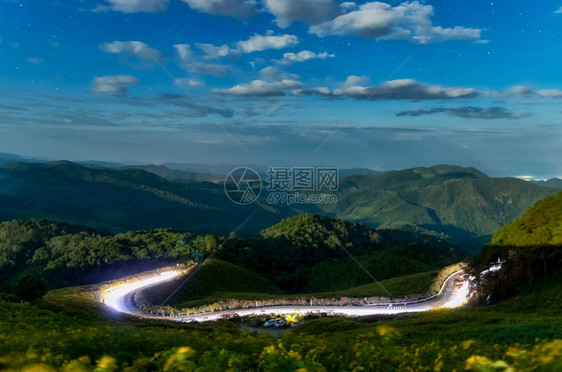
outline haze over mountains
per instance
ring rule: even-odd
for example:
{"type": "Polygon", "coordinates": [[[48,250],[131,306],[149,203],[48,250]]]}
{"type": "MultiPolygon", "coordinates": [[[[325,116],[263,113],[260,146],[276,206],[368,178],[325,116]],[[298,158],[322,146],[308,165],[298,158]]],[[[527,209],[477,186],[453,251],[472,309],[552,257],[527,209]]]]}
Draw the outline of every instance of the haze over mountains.
{"type": "Polygon", "coordinates": [[[257,202],[247,206],[234,205],[225,195],[220,174],[187,171],[152,165],[108,168],[91,164],[87,166],[69,162],[22,162],[23,158],[1,154],[0,159],[0,210],[0,220],[18,218],[41,218],[63,221],[116,231],[169,227],[181,230],[227,234],[243,225],[239,233],[254,233],[287,217],[305,212],[321,214],[354,222],[361,222],[370,227],[401,229],[437,233],[448,237],[458,244],[473,246],[489,239],[492,233],[520,215],[537,201],[560,190],[555,180],[542,185],[513,178],[491,178],[476,169],[444,165],[379,173],[362,169],[346,170],[340,174],[339,189],[336,193],[338,200],[336,204],[298,205],[266,204],[266,190],[257,202]]]}

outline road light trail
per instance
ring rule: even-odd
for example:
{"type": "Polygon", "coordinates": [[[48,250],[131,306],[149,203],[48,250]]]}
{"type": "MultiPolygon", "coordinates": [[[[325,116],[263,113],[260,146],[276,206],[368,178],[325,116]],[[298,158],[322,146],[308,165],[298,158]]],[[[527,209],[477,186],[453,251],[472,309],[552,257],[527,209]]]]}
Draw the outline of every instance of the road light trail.
{"type": "Polygon", "coordinates": [[[152,314],[136,307],[133,300],[134,295],[137,291],[164,283],[179,277],[189,270],[170,270],[159,274],[154,277],[139,280],[132,283],[123,284],[106,291],[103,301],[106,305],[118,312],[132,315],[143,318],[164,319],[182,322],[188,322],[195,321],[199,322],[210,321],[233,315],[244,316],[253,315],[280,315],[289,313],[304,314],[339,314],[349,316],[389,315],[427,311],[442,308],[450,308],[462,306],[467,301],[469,294],[470,278],[466,278],[462,270],[453,273],[445,280],[439,294],[415,301],[406,301],[358,306],[303,306],[299,305],[265,306],[249,308],[224,310],[215,312],[180,316],[152,314]]]}

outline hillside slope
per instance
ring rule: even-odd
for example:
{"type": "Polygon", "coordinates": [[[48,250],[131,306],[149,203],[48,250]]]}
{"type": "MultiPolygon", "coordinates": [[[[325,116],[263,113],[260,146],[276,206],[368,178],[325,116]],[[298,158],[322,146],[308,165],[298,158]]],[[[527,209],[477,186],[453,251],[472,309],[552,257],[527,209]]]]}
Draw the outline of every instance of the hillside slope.
{"type": "Polygon", "coordinates": [[[209,182],[193,183],[173,183],[146,171],[137,169],[117,170],[85,167],[67,161],[41,164],[16,163],[0,166],[0,220],[35,218],[62,221],[114,231],[167,227],[182,230],[201,231],[226,234],[235,229],[251,214],[255,213],[241,231],[255,231],[271,224],[292,213],[284,209],[256,203],[249,206],[240,206],[231,202],[224,193],[223,186],[209,182]]]}
{"type": "Polygon", "coordinates": [[[548,197],[538,202],[525,213],[522,217],[511,222],[494,234],[491,244],[523,247],[527,246],[544,245],[558,245],[562,246],[562,192],[552,196],[548,197]]]}
{"type": "Polygon", "coordinates": [[[217,258],[238,264],[271,280],[280,288],[292,293],[305,291],[310,292],[320,292],[328,290],[340,290],[373,282],[372,276],[380,280],[408,274],[434,270],[461,260],[461,256],[451,244],[436,237],[395,230],[377,230],[371,229],[362,224],[352,223],[316,215],[307,214],[288,218],[256,235],[227,241],[217,254],[217,258]]]}
{"type": "Polygon", "coordinates": [[[158,304],[167,299],[170,294],[175,293],[168,303],[171,305],[176,305],[191,301],[209,297],[220,297],[224,293],[250,293],[277,294],[281,292],[272,282],[260,275],[244,268],[228,262],[216,259],[209,259],[203,264],[187,282],[182,279],[176,280],[154,287],[143,290],[143,295],[150,300],[151,303],[158,304]]]}
{"type": "Polygon", "coordinates": [[[562,277],[562,192],[538,202],[525,213],[522,217],[511,222],[494,234],[491,244],[486,245],[480,253],[475,257],[472,265],[475,272],[487,267],[499,257],[504,262],[501,270],[493,275],[492,279],[486,281],[486,291],[501,299],[517,295],[523,291],[533,291],[536,285],[544,281],[549,282],[555,277],[562,277]]]}
{"type": "Polygon", "coordinates": [[[560,190],[553,188],[541,187],[532,183],[513,178],[491,178],[476,169],[442,165],[429,168],[418,168],[384,173],[379,175],[353,176],[342,179],[338,193],[338,203],[319,205],[322,212],[350,221],[362,222],[370,226],[380,228],[419,228],[444,234],[463,244],[478,241],[487,241],[492,234],[508,222],[519,216],[535,202],[560,190]]]}

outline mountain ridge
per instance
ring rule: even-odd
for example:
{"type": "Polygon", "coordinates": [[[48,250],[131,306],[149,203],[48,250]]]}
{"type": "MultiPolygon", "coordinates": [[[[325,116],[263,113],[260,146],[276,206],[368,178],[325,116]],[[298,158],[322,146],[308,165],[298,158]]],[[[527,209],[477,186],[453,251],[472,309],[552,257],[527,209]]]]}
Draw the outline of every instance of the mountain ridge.
{"type": "Polygon", "coordinates": [[[427,232],[475,247],[489,240],[491,234],[513,219],[520,216],[534,202],[557,192],[558,188],[550,188],[513,178],[492,178],[472,167],[441,165],[372,174],[343,176],[340,180],[339,188],[335,193],[338,199],[337,204],[295,205],[270,204],[266,202],[268,191],[264,189],[260,198],[252,204],[243,206],[231,202],[227,197],[222,183],[180,179],[172,182],[142,167],[129,167],[122,169],[86,166],[67,161],[45,163],[18,162],[0,165],[0,220],[19,218],[42,218],[79,224],[115,231],[164,227],[196,231],[226,234],[241,227],[243,232],[257,232],[287,217],[304,213],[313,213],[365,224],[371,227],[427,232]]]}

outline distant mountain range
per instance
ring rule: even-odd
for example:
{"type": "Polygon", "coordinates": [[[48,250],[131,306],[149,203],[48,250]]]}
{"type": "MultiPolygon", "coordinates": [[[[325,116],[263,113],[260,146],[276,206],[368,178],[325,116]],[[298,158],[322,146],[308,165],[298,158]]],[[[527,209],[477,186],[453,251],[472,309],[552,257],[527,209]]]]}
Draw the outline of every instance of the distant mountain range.
{"type": "Polygon", "coordinates": [[[176,181],[180,180],[185,181],[189,181],[202,182],[202,181],[218,183],[224,181],[225,177],[224,175],[208,173],[202,173],[175,169],[171,169],[161,165],[140,165],[138,166],[132,166],[122,167],[123,170],[130,169],[137,169],[144,170],[151,173],[155,174],[169,181],[176,181]]]}
{"type": "Polygon", "coordinates": [[[562,188],[562,179],[556,178],[552,178],[545,181],[539,181],[537,180],[529,181],[540,186],[553,187],[558,188],[562,188]]]}
{"type": "Polygon", "coordinates": [[[351,176],[341,172],[337,204],[301,205],[286,206],[265,203],[265,189],[259,201],[247,206],[234,205],[225,195],[222,183],[222,175],[179,170],[155,165],[112,168],[89,164],[87,166],[64,161],[60,162],[26,163],[20,159],[0,156],[0,187],[0,220],[19,218],[41,218],[62,221],[115,231],[162,227],[220,234],[227,234],[243,225],[238,234],[256,232],[287,217],[303,213],[315,213],[354,222],[361,222],[370,227],[400,229],[427,232],[450,238],[456,243],[475,247],[508,222],[518,217],[535,202],[559,191],[561,187],[552,187],[512,178],[491,178],[476,169],[445,165],[379,173],[357,168],[351,176]]]}
{"type": "Polygon", "coordinates": [[[0,166],[0,220],[34,218],[52,219],[114,231],[168,227],[181,230],[202,231],[223,234],[238,228],[248,216],[253,216],[242,226],[242,232],[253,232],[296,212],[284,208],[256,203],[248,206],[242,206],[232,203],[226,196],[222,185],[208,182],[188,183],[171,182],[159,176],[141,169],[118,170],[98,167],[92,168],[65,161],[48,163],[13,163],[0,166]]]}
{"type": "Polygon", "coordinates": [[[338,203],[318,205],[321,213],[353,222],[362,222],[372,227],[431,231],[444,234],[463,244],[476,244],[487,241],[494,232],[510,221],[516,218],[537,201],[557,192],[560,188],[542,187],[533,183],[513,178],[491,178],[476,169],[445,165],[441,165],[428,168],[417,168],[387,172],[378,175],[350,176],[342,179],[338,193],[338,203]]]}

